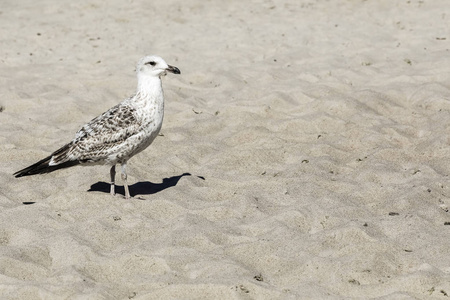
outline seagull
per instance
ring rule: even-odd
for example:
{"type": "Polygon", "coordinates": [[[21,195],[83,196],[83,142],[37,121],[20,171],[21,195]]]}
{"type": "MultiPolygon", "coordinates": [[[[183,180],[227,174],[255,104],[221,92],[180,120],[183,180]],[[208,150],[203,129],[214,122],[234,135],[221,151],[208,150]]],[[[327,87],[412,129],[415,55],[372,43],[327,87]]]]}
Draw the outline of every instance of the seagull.
{"type": "Polygon", "coordinates": [[[136,93],[87,123],[76,133],[74,139],[45,158],[30,166],[14,173],[16,178],[26,176],[53,172],[59,169],[80,165],[111,165],[110,174],[111,181],[110,194],[115,196],[115,185],[116,165],[121,164],[121,177],[124,183],[125,193],[125,198],[129,200],[130,196],[128,185],[126,168],[128,160],[148,147],[157,136],[162,126],[164,111],[164,99],[161,78],[169,72],[180,75],[180,70],[176,67],[169,65],[159,56],[151,55],[140,59],[136,68],[138,82],[136,93]]]}

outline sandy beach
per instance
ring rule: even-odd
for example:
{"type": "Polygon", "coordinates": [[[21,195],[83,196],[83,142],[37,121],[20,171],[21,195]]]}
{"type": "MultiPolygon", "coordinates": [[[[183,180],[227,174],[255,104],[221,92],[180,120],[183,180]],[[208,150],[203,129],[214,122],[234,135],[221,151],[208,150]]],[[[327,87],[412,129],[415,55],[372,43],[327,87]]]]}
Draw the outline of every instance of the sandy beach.
{"type": "MultiPolygon", "coordinates": [[[[0,12],[0,197],[0,299],[284,299],[450,299],[450,19],[447,0],[359,1],[342,0],[282,1],[179,1],[90,1],[22,0],[3,3],[0,12]],[[128,182],[133,200],[109,196],[109,166],[75,167],[32,177],[14,178],[13,173],[41,159],[71,140],[82,125],[136,92],[135,66],[140,57],[154,53],[180,69],[182,74],[164,76],[165,118],[161,133],[150,147],[128,162],[128,182]]],[[[119,175],[117,192],[125,194],[119,175]]]]}

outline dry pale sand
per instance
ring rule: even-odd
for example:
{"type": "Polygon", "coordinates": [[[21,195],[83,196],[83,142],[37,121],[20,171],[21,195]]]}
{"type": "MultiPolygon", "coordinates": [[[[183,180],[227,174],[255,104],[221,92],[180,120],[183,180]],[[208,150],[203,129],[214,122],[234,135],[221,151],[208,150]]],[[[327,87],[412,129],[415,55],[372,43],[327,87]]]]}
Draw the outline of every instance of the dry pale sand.
{"type": "Polygon", "coordinates": [[[26,1],[3,2],[0,11],[0,106],[0,183],[0,299],[450,299],[450,151],[448,134],[450,130],[450,19],[447,0],[373,1],[174,1],[26,1]],[[44,175],[15,179],[12,173],[42,158],[71,139],[80,126],[133,93],[136,83],[133,65],[145,54],[157,54],[182,70],[181,76],[165,76],[166,114],[162,132],[151,147],[128,162],[131,192],[146,199],[129,201],[108,195],[109,166],[78,167],[44,175]]]}

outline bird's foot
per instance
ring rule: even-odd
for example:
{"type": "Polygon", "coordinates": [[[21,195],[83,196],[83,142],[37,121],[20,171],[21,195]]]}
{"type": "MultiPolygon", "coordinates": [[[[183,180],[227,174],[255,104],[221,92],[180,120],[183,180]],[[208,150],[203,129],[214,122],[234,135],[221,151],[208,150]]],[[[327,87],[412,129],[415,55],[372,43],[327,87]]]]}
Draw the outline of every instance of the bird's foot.
{"type": "Polygon", "coordinates": [[[146,200],[146,199],[140,196],[127,196],[129,197],[125,196],[122,196],[123,199],[130,200],[134,200],[132,199],[137,200],[146,200]]]}

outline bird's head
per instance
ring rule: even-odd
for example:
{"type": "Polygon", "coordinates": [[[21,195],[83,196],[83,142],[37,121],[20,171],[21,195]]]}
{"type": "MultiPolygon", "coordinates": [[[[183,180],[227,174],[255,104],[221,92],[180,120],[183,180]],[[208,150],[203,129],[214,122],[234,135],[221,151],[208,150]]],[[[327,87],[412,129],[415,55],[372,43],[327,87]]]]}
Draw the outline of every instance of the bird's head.
{"type": "Polygon", "coordinates": [[[176,74],[180,74],[180,70],[176,67],[167,64],[161,57],[153,55],[149,55],[151,56],[146,56],[140,59],[137,65],[136,71],[139,76],[140,74],[150,76],[159,77],[165,75],[169,72],[176,74]]]}

